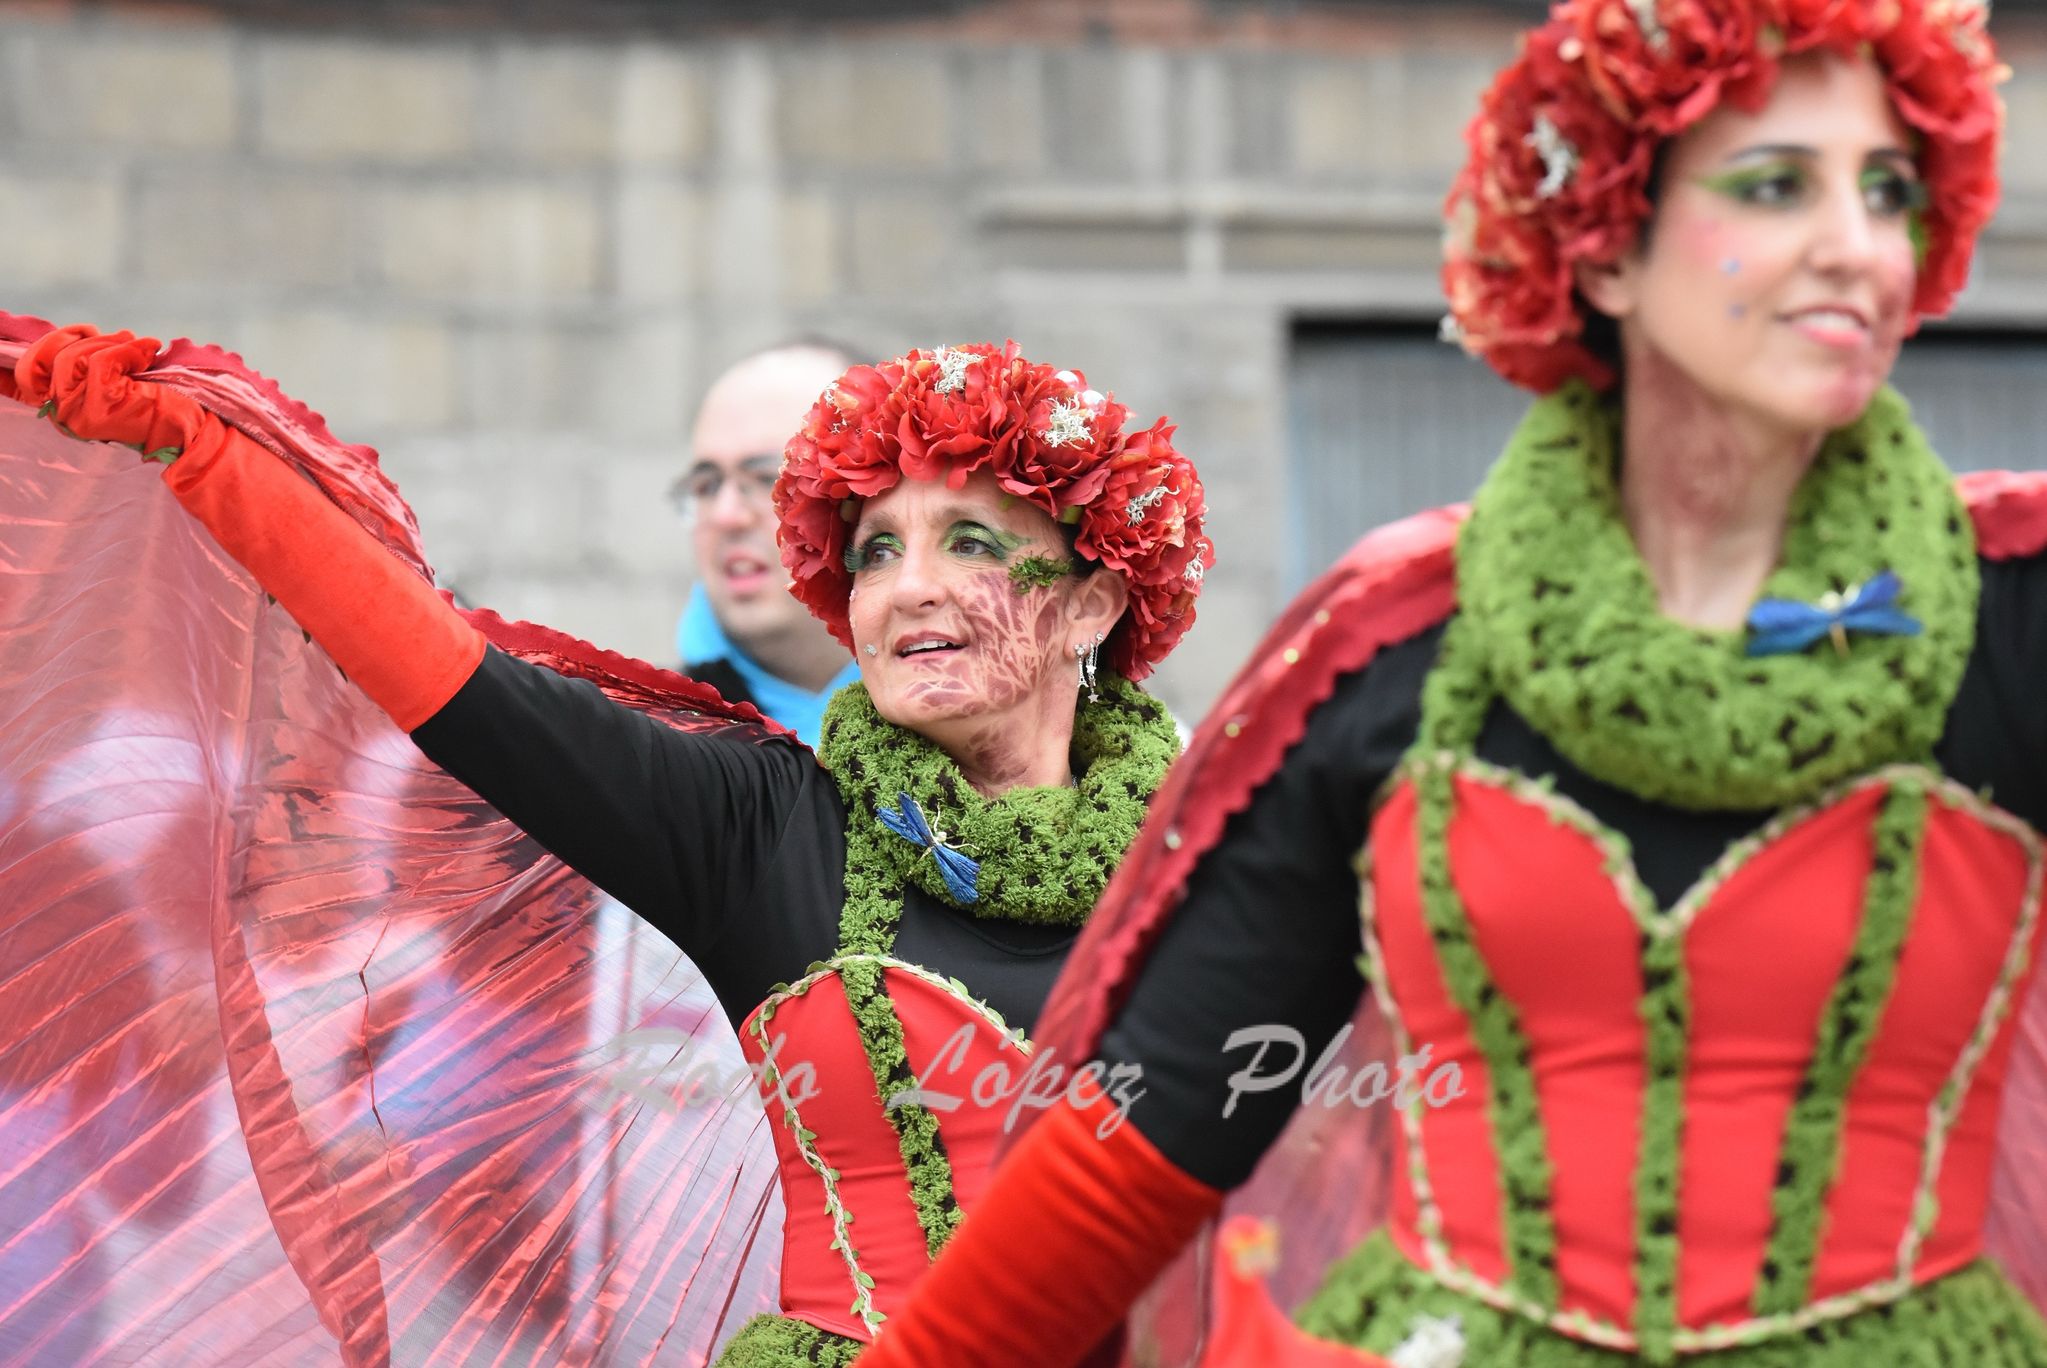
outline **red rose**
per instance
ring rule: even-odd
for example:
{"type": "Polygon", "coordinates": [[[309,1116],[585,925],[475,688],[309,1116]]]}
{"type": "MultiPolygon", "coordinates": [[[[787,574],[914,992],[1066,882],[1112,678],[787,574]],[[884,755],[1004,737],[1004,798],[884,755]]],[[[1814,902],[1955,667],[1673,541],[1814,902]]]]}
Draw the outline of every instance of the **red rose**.
{"type": "Polygon", "coordinates": [[[1168,444],[1171,428],[1161,423],[1130,442],[1111,468],[1101,498],[1083,515],[1075,550],[1125,575],[1133,585],[1157,586],[1177,580],[1194,553],[1193,546],[1205,508],[1203,490],[1192,468],[1168,444]]]}
{"type": "Polygon", "coordinates": [[[1112,398],[1088,389],[1078,373],[1067,372],[1075,377],[1073,385],[1059,384],[1038,396],[1027,410],[1013,465],[1001,480],[1005,489],[1038,504],[1056,517],[1066,508],[1091,505],[1100,497],[1111,473],[1107,456],[1117,448],[1128,410],[1112,398]]]}

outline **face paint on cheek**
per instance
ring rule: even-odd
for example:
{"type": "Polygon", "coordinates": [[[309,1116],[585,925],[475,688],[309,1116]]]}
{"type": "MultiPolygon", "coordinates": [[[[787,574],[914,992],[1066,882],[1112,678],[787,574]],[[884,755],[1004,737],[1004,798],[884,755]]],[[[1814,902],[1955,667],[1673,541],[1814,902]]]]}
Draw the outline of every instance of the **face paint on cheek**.
{"type": "Polygon", "coordinates": [[[1017,595],[1005,577],[982,576],[960,590],[956,597],[966,617],[974,640],[967,673],[987,707],[1006,708],[1034,691],[1043,677],[1059,618],[1057,595],[1044,594],[1017,595]]]}

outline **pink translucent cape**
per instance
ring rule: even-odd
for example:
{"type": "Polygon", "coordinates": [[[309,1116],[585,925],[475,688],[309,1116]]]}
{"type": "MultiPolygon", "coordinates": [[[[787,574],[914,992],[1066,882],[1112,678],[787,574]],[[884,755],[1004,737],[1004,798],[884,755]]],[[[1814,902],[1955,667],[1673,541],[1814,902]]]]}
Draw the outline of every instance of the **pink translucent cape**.
{"type": "MultiPolygon", "coordinates": [[[[780,1223],[771,1140],[729,1026],[692,965],[657,932],[603,898],[421,756],[179,508],[134,451],[69,439],[20,405],[0,399],[0,1363],[695,1363],[773,1297],[780,1223]]],[[[223,352],[179,342],[151,369],[296,465],[401,558],[429,575],[413,518],[366,449],[338,444],[316,416],[223,352]]],[[[757,719],[696,685],[542,629],[472,614],[492,639],[686,729],[757,719]]],[[[0,313],[0,367],[49,325],[0,313]]]]}
{"type": "MultiPolygon", "coordinates": [[[[1219,700],[1172,774],[1073,952],[1034,1032],[1041,1053],[1058,1060],[1090,1059],[1170,917],[1193,869],[1278,766],[1341,676],[1368,663],[1378,651],[1444,618],[1454,609],[1454,538],[1464,510],[1444,508],[1371,533],[1290,607],[1219,700]]],[[[1297,1337],[1276,1309],[1297,1307],[1315,1288],[1327,1266],[1385,1220],[1399,1133],[1395,1112],[1381,1105],[1305,1106],[1247,1184],[1230,1195],[1219,1230],[1198,1242],[1149,1292],[1131,1317],[1129,1344],[1140,1362],[1230,1365],[1276,1358],[1302,1365],[1358,1361],[1297,1337]]],[[[2032,965],[2004,1098],[1986,1239],[1989,1253],[2034,1302],[2047,1311],[2047,973],[2032,965]]],[[[1982,554],[1997,560],[2047,552],[2047,473],[1986,472],[1961,478],[1982,554]]],[[[1380,1009],[1368,994],[1352,1024],[1341,1066],[1347,1072],[1375,1059],[1391,1070],[1399,1054],[1380,1009]]]]}

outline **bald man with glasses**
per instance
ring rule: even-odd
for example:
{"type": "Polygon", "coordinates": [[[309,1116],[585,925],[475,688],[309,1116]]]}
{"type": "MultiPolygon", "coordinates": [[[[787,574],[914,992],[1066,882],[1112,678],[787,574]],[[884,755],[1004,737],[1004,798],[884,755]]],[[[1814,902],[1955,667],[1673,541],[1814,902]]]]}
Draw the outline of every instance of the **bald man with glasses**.
{"type": "Polygon", "coordinates": [[[686,674],[714,685],[728,700],[747,701],[815,746],[825,704],[836,689],[859,678],[858,667],[843,646],[787,591],[788,577],[780,561],[770,496],[787,439],[797,431],[812,404],[857,358],[833,344],[807,341],[774,347],[741,360],[718,378],[704,397],[692,434],[692,462],[670,493],[690,526],[697,578],[678,629],[677,648],[686,674]]]}

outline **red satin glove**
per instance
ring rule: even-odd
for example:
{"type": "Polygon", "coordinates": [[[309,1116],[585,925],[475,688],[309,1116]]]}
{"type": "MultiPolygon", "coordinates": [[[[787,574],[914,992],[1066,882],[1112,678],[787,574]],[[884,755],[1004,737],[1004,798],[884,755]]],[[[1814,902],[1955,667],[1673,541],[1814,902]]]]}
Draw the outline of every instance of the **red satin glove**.
{"type": "Polygon", "coordinates": [[[139,377],[160,352],[156,340],[77,325],[50,332],[17,361],[12,380],[20,402],[51,406],[52,416],[78,438],[133,446],[167,463],[163,479],[177,499],[402,730],[412,731],[438,711],[473,673],[487,649],[485,639],[424,579],[388,551],[300,472],[186,395],[139,377]]]}
{"type": "Polygon", "coordinates": [[[193,399],[136,377],[154,362],[161,350],[160,342],[124,331],[102,335],[88,325],[72,325],[47,334],[19,358],[14,371],[15,396],[22,402],[50,408],[52,416],[71,434],[84,439],[133,446],[151,459],[168,459],[182,452],[210,418],[193,399]]]}
{"type": "Polygon", "coordinates": [[[1115,1109],[1103,1098],[1088,1108],[1056,1107],[1019,1143],[902,1312],[890,1316],[859,1361],[860,1368],[1056,1368],[1077,1363],[1114,1331],[1131,1304],[1220,1206],[1221,1193],[1183,1173],[1127,1123],[1103,1138],[1097,1132],[1115,1109]]]}
{"type": "Polygon", "coordinates": [[[98,336],[97,329],[88,324],[76,324],[54,329],[32,344],[17,360],[9,379],[9,395],[23,403],[39,407],[48,400],[51,366],[57,353],[65,346],[80,339],[98,336]]]}

